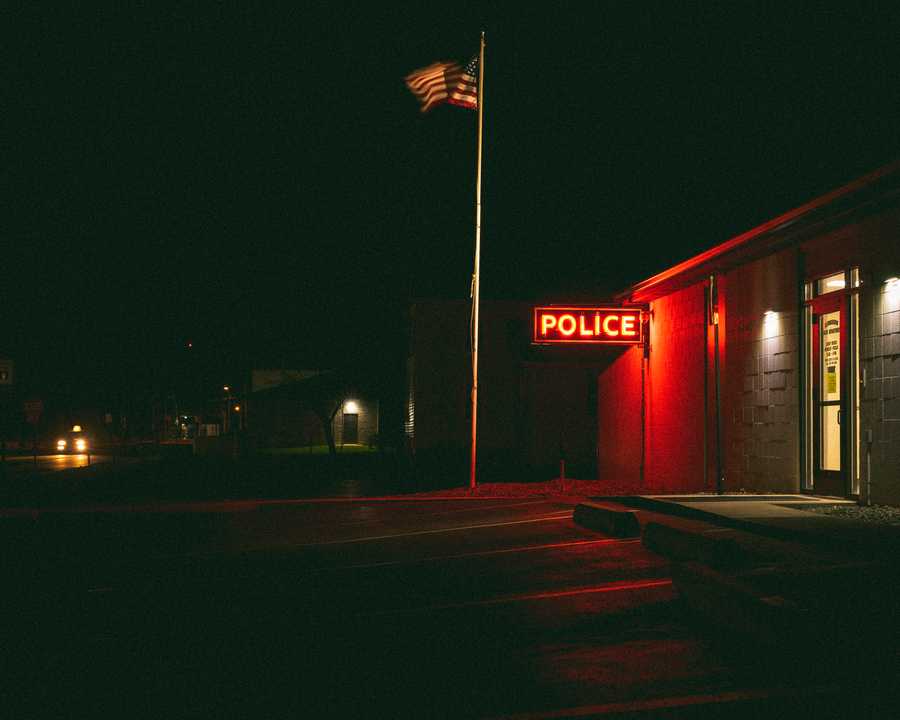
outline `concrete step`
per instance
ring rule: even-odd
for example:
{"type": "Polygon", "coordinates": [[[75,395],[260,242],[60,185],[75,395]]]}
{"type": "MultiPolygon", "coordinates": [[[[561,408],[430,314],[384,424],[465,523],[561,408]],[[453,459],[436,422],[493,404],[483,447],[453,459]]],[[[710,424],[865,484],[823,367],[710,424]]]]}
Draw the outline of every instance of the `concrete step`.
{"type": "Polygon", "coordinates": [[[627,538],[640,536],[641,530],[637,511],[626,509],[611,503],[591,502],[585,502],[577,505],[573,513],[574,522],[584,527],[604,533],[613,537],[627,538]]]}

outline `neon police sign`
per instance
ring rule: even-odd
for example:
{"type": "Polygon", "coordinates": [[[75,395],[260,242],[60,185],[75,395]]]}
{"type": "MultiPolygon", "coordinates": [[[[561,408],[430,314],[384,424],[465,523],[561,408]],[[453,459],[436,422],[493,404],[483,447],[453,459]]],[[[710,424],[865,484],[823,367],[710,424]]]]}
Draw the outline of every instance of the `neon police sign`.
{"type": "Polygon", "coordinates": [[[642,333],[641,310],[637,308],[625,308],[580,306],[574,307],[547,306],[533,308],[533,344],[639,344],[643,341],[642,333]]]}

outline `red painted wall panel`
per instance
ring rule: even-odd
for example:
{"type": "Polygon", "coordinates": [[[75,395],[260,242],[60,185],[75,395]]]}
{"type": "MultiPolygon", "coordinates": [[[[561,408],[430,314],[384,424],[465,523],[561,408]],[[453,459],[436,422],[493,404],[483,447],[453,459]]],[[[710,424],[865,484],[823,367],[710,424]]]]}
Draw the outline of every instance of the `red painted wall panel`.
{"type": "Polygon", "coordinates": [[[645,487],[647,492],[675,492],[704,490],[704,355],[706,348],[705,290],[702,282],[654,301],[651,305],[649,369],[647,374],[646,465],[645,487]]]}
{"type": "Polygon", "coordinates": [[[641,362],[642,350],[639,346],[622,351],[619,357],[598,376],[598,479],[614,481],[617,485],[627,484],[634,487],[634,492],[640,492],[639,479],[641,428],[641,362]]]}

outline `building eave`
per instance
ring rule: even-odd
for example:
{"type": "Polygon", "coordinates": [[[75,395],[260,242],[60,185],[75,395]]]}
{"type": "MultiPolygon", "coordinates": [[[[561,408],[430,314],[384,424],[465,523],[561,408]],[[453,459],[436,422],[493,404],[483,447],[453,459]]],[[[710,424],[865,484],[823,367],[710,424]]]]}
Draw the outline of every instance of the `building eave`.
{"type": "Polygon", "coordinates": [[[863,176],[843,186],[810,201],[629,287],[617,295],[617,300],[635,303],[644,303],[691,284],[712,273],[729,269],[739,263],[783,247],[799,236],[804,228],[845,212],[849,209],[871,202],[873,193],[881,195],[886,185],[900,177],[900,161],[896,161],[863,176]]]}

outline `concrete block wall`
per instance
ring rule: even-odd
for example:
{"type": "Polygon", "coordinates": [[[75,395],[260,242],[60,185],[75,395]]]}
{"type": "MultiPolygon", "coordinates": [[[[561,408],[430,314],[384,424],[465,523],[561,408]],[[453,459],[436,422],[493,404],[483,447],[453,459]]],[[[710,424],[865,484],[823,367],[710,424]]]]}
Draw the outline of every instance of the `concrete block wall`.
{"type": "Polygon", "coordinates": [[[436,302],[422,302],[414,306],[411,312],[411,322],[408,370],[413,375],[407,379],[412,397],[407,400],[414,410],[414,423],[410,428],[416,450],[452,447],[465,447],[469,437],[468,414],[471,373],[471,356],[466,341],[469,331],[468,305],[464,303],[436,302]]]}
{"type": "MultiPolygon", "coordinates": [[[[596,472],[596,450],[597,376],[614,357],[615,348],[589,347],[547,347],[531,345],[532,307],[527,303],[489,300],[481,305],[478,410],[478,433],[479,463],[493,463],[506,480],[534,471],[544,478],[558,472],[561,447],[571,471],[581,477],[593,477],[596,472]]],[[[471,421],[471,357],[468,344],[470,315],[470,303],[459,301],[424,301],[414,304],[410,316],[410,345],[407,363],[407,432],[418,461],[425,463],[425,456],[462,458],[468,464],[471,421]]]]}
{"type": "Polygon", "coordinates": [[[861,484],[861,497],[868,500],[870,487],[872,502],[878,504],[900,504],[900,282],[884,283],[879,272],[860,296],[860,368],[866,378],[860,400],[861,453],[862,461],[861,484]],[[867,441],[871,431],[871,444],[867,441]]]}
{"type": "Polygon", "coordinates": [[[723,429],[725,488],[729,491],[750,490],[761,492],[799,492],[799,417],[800,347],[798,315],[797,253],[792,250],[771,255],[728,272],[724,299],[727,307],[727,324],[725,330],[723,381],[723,429]]]}

